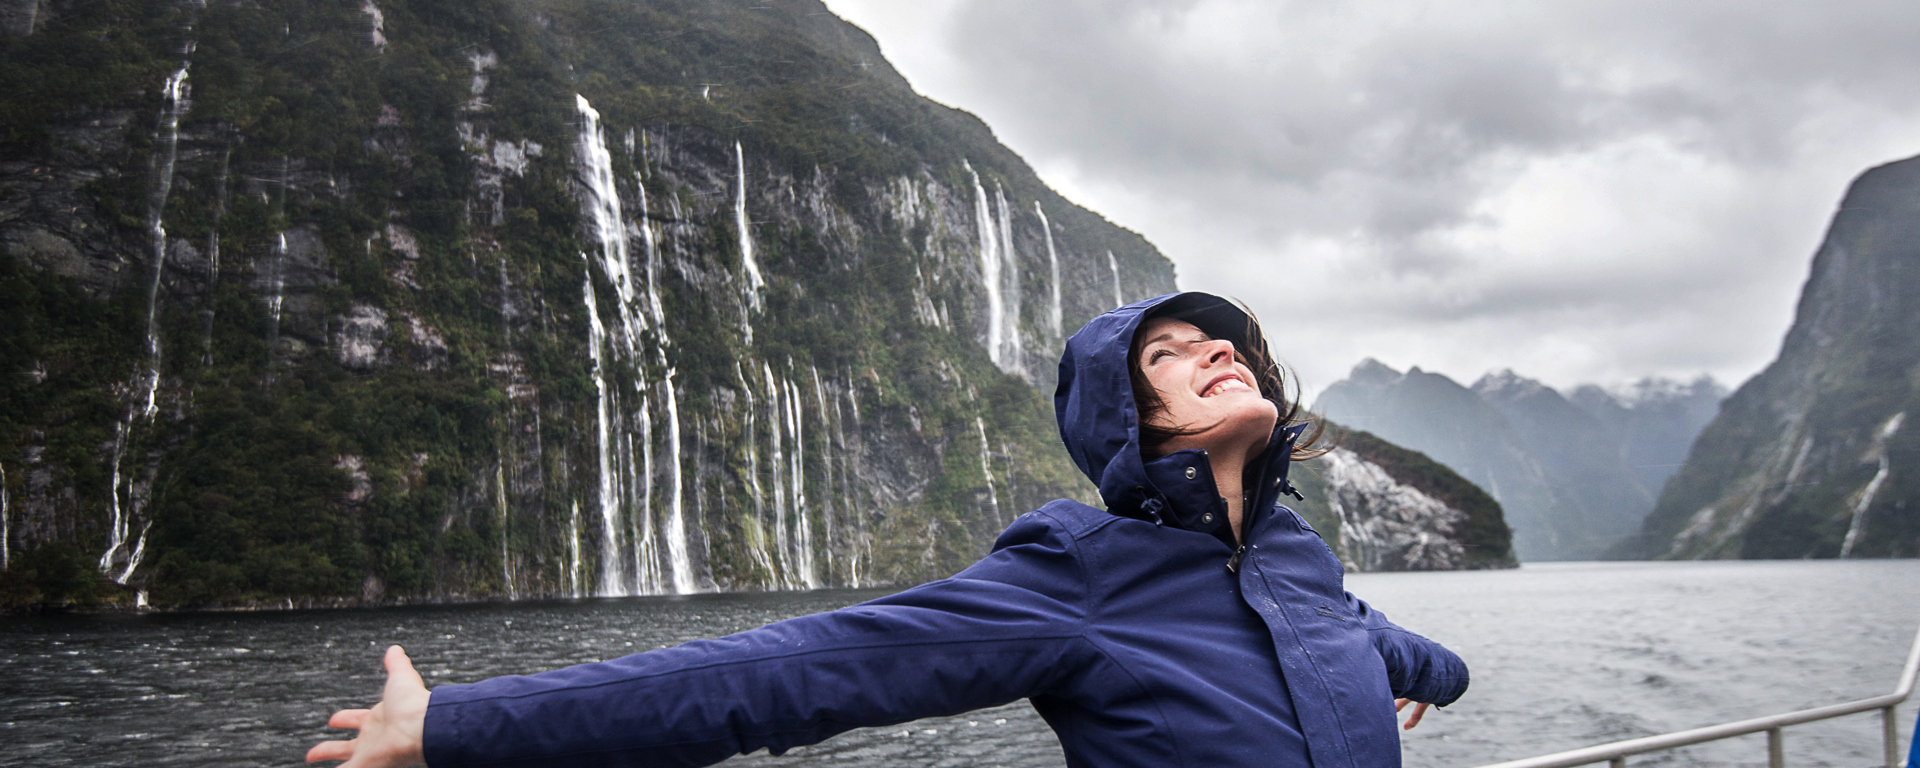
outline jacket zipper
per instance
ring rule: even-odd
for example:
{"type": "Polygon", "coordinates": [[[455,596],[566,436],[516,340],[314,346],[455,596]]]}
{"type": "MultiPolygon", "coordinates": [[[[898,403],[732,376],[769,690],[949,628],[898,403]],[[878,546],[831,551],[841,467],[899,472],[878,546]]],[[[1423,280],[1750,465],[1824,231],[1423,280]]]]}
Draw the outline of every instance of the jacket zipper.
{"type": "Polygon", "coordinates": [[[1237,574],[1241,562],[1247,549],[1246,545],[1239,545],[1232,554],[1226,564],[1226,566],[1230,573],[1237,574]]]}

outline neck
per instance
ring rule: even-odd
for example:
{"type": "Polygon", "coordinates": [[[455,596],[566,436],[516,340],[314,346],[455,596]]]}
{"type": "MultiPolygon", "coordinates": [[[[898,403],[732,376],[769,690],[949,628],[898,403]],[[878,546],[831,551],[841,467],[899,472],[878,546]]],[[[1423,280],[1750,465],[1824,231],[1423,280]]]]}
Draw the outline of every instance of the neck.
{"type": "Polygon", "coordinates": [[[1217,492],[1221,494],[1226,504],[1230,526],[1237,543],[1241,543],[1242,524],[1245,506],[1243,475],[1248,457],[1247,453],[1243,450],[1217,453],[1209,452],[1209,459],[1217,492]]]}

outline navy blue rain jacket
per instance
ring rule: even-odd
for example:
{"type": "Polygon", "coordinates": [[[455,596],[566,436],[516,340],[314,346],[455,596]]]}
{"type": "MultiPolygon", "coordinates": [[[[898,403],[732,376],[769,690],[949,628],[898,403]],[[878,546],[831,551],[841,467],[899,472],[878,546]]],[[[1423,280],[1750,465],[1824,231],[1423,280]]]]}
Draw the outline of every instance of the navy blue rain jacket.
{"type": "Polygon", "coordinates": [[[1133,304],[1096,318],[1068,342],[1055,403],[1061,432],[1074,460],[1098,485],[1109,511],[1061,499],[1020,517],[999,537],[990,555],[953,577],[842,610],[801,617],[730,636],[540,674],[434,688],[425,723],[425,756],[431,766],[697,766],[765,747],[776,754],[851,729],[963,712],[1026,698],[1059,734],[1069,766],[1298,766],[1366,768],[1401,765],[1393,698],[1448,704],[1461,695],[1469,682],[1464,664],[1442,646],[1400,628],[1343,589],[1342,565],[1302,518],[1279,503],[1296,429],[1279,428],[1263,458],[1258,503],[1249,507],[1248,546],[1239,556],[1204,453],[1190,450],[1143,462],[1127,366],[1131,338],[1144,315],[1172,312],[1218,337],[1244,342],[1245,315],[1214,296],[1183,294],[1133,304]]]}

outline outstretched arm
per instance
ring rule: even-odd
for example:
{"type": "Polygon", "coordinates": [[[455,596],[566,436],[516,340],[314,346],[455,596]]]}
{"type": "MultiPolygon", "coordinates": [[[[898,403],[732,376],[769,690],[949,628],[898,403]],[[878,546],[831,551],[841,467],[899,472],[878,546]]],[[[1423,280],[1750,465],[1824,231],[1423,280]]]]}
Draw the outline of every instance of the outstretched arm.
{"type": "Polygon", "coordinates": [[[359,730],[358,738],[322,742],[308,751],[306,761],[346,760],[340,768],[404,768],[424,763],[422,748],[423,727],[430,694],[402,648],[395,644],[387,649],[383,662],[388,675],[380,702],[370,709],[351,709],[338,711],[328,721],[328,727],[359,730]]]}
{"type": "MultiPolygon", "coordinates": [[[[1348,593],[1346,597],[1350,609],[1361,617],[1375,648],[1385,663],[1392,692],[1396,698],[1443,707],[1455,702],[1466,690],[1470,681],[1467,665],[1455,654],[1440,644],[1398,626],[1365,602],[1348,593]]],[[[1406,727],[1418,722],[1423,712],[1417,711],[1406,727]]]]}

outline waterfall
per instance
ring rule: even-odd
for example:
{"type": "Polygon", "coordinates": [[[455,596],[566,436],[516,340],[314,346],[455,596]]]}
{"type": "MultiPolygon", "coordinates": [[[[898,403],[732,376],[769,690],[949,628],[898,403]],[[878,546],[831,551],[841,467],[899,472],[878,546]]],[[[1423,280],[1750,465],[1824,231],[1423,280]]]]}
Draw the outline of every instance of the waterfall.
{"type": "Polygon", "coordinates": [[[1860,497],[1852,510],[1850,526],[1845,535],[1839,558],[1844,559],[1849,558],[1862,530],[1866,513],[1882,484],[1890,473],[1890,462],[1886,452],[1886,443],[1902,427],[1906,413],[1902,411],[1889,419],[1877,433],[1872,446],[1873,452],[1878,453],[1878,471],[1860,493],[1860,497]]]}
{"type": "Polygon", "coordinates": [[[822,440],[826,449],[821,455],[822,477],[821,519],[823,523],[823,538],[826,544],[825,550],[827,571],[830,578],[834,571],[837,539],[833,500],[834,483],[833,476],[833,459],[839,452],[828,429],[837,432],[837,425],[831,420],[826,407],[825,392],[816,366],[810,362],[809,366],[822,433],[822,440]]]}
{"type": "Polygon", "coordinates": [[[374,4],[373,0],[366,0],[360,11],[369,17],[371,24],[371,42],[378,52],[383,52],[387,42],[384,32],[384,13],[374,4]]]}
{"type": "Polygon", "coordinates": [[[4,466],[0,464],[0,572],[10,568],[10,515],[4,466]]]}
{"type": "Polygon", "coordinates": [[[999,217],[998,234],[1000,238],[999,255],[1002,261],[1001,279],[1003,283],[1004,313],[1003,328],[1006,335],[1003,370],[1024,373],[1024,344],[1020,328],[1022,294],[1017,255],[1012,242],[1012,220],[1003,188],[997,182],[995,195],[999,217]]]}
{"type": "Polygon", "coordinates": [[[508,526],[509,520],[504,475],[504,454],[498,454],[495,482],[496,486],[496,502],[502,562],[503,587],[509,599],[514,599],[518,596],[515,591],[508,542],[508,526]]]}
{"type": "Polygon", "coordinates": [[[166,235],[163,225],[164,210],[174,178],[180,118],[188,107],[187,63],[166,80],[163,90],[165,105],[161,113],[158,142],[161,146],[155,157],[155,187],[149,199],[148,226],[152,243],[152,273],[148,293],[148,312],[146,330],[149,364],[146,400],[142,415],[150,419],[155,415],[159,377],[160,349],[157,328],[157,301],[166,247],[166,235]]]}
{"type": "MultiPolygon", "coordinates": [[[[746,179],[744,167],[744,156],[741,144],[736,141],[737,195],[735,205],[735,218],[740,240],[739,244],[744,268],[748,278],[749,299],[751,307],[757,310],[760,306],[760,292],[765,284],[754,254],[746,207],[746,179]]],[[[747,335],[750,344],[751,332],[749,327],[747,335]]]]}
{"type": "Polygon", "coordinates": [[[1109,250],[1107,256],[1111,273],[1113,278],[1114,296],[1115,307],[1124,306],[1126,302],[1123,298],[1121,287],[1119,272],[1114,254],[1109,250]]]}
{"type": "MultiPolygon", "coordinates": [[[[588,279],[588,312],[593,315],[596,381],[606,414],[600,429],[609,436],[618,431],[620,440],[602,442],[602,514],[606,555],[601,592],[611,594],[642,593],[685,593],[697,590],[685,518],[684,465],[676,372],[665,352],[671,345],[658,288],[660,257],[657,235],[646,219],[649,204],[643,179],[631,180],[638,205],[636,222],[626,221],[600,115],[583,96],[576,95],[576,105],[583,122],[577,144],[581,160],[580,179],[589,234],[599,243],[599,265],[616,293],[618,306],[610,314],[618,323],[618,341],[606,358],[599,346],[608,338],[592,296],[591,267],[588,279]],[[666,462],[659,470],[673,479],[663,488],[664,514],[657,522],[654,515],[654,402],[664,406],[666,462]],[[629,414],[619,407],[619,399],[606,391],[606,367],[617,361],[629,367],[639,408],[629,414]],[[637,286],[628,241],[637,229],[645,254],[644,292],[637,286]],[[618,539],[623,512],[631,548],[631,575],[621,570],[627,553],[618,539]],[[665,373],[664,381],[649,383],[650,363],[665,373]],[[660,398],[653,397],[653,384],[661,386],[660,398]],[[620,448],[617,456],[608,456],[616,443],[620,448]]],[[[626,138],[629,152],[633,149],[633,133],[626,138]]],[[[744,190],[739,211],[744,213],[744,190]]]]}
{"type": "Polygon", "coordinates": [[[131,481],[126,482],[127,494],[124,505],[121,498],[122,477],[121,469],[133,418],[130,414],[127,420],[116,424],[116,434],[110,468],[110,508],[109,545],[99,562],[99,570],[117,583],[125,585],[143,557],[147,534],[151,527],[151,520],[142,529],[128,557],[127,565],[117,577],[111,573],[115,557],[126,546],[133,516],[137,511],[137,496],[131,481]]]}
{"type": "Polygon", "coordinates": [[[618,554],[620,550],[618,530],[619,505],[615,489],[615,476],[612,464],[611,413],[612,405],[605,377],[604,347],[606,334],[599,315],[589,269],[583,289],[590,330],[590,355],[597,396],[597,444],[599,502],[602,522],[601,573],[601,595],[620,596],[624,576],[618,554]]]}
{"type": "Polygon", "coordinates": [[[747,476],[750,494],[754,504],[754,515],[749,526],[743,526],[746,532],[747,545],[752,558],[768,573],[768,587],[778,586],[780,574],[769,551],[766,531],[763,525],[766,515],[763,492],[759,483],[758,436],[755,417],[757,406],[741,365],[736,361],[735,366],[745,401],[743,435],[746,439],[746,446],[748,466],[747,476]]]}
{"type": "Polygon", "coordinates": [[[990,508],[996,531],[1003,529],[1005,524],[999,503],[990,465],[990,457],[989,442],[985,433],[983,419],[976,415],[976,426],[981,443],[980,459],[989,498],[990,508]]]}
{"type": "Polygon", "coordinates": [[[284,297],[284,273],[287,248],[286,236],[284,232],[277,235],[273,261],[269,267],[270,281],[272,292],[268,301],[270,314],[269,361],[273,358],[273,346],[277,345],[284,297]]]}
{"type": "Polygon", "coordinates": [[[150,519],[143,527],[130,556],[126,567],[119,576],[114,578],[115,582],[121,585],[126,585],[128,581],[143,559],[145,544],[147,540],[147,535],[153,523],[150,519]]]}
{"type": "Polygon", "coordinates": [[[794,503],[792,511],[795,527],[793,544],[795,551],[794,561],[800,572],[801,583],[808,589],[816,589],[820,586],[815,567],[815,556],[810,518],[804,485],[805,445],[803,429],[803,413],[798,388],[788,379],[784,384],[786,395],[785,411],[787,415],[793,447],[789,475],[794,503]]]}
{"type": "Polygon", "coordinates": [[[629,519],[630,533],[633,546],[635,585],[633,594],[660,594],[663,590],[652,511],[652,482],[653,472],[650,400],[643,391],[640,395],[640,406],[634,417],[639,426],[641,464],[636,476],[639,480],[629,486],[634,499],[635,514],[629,519]]]}
{"type": "Polygon", "coordinates": [[[673,381],[676,371],[670,367],[665,374],[664,384],[667,396],[668,430],[668,447],[672,476],[668,500],[668,514],[666,524],[666,541],[675,594],[687,594],[696,590],[688,547],[686,526],[683,514],[681,435],[676,388],[673,381]]]}
{"type": "Polygon", "coordinates": [[[115,556],[124,544],[127,526],[120,502],[120,490],[121,480],[120,467],[126,440],[127,422],[116,423],[116,431],[110,469],[110,492],[109,496],[111,519],[108,531],[108,548],[102,556],[98,567],[102,573],[109,573],[115,556]]]}
{"type": "Polygon", "coordinates": [[[783,441],[785,429],[782,414],[784,399],[768,364],[763,361],[763,373],[767,383],[770,429],[772,437],[772,448],[774,505],[774,549],[780,568],[782,587],[791,588],[790,578],[794,570],[786,516],[787,502],[783,475],[786,465],[783,441]]]}
{"type": "Polygon", "coordinates": [[[1035,204],[1036,213],[1041,221],[1049,260],[1050,271],[1051,299],[1049,315],[1050,326],[1053,338],[1061,338],[1063,333],[1060,275],[1057,254],[1051,232],[1050,222],[1036,199],[1035,204]]]}
{"type": "Polygon", "coordinates": [[[568,543],[570,595],[577,598],[585,595],[582,587],[583,573],[582,547],[580,537],[580,514],[578,499],[572,501],[569,522],[569,536],[568,543]]]}
{"type": "Polygon", "coordinates": [[[991,362],[1003,368],[1004,300],[1002,295],[1000,241],[996,229],[992,211],[978,173],[963,160],[963,165],[971,176],[976,195],[975,210],[983,282],[988,298],[988,333],[986,343],[991,362]]]}

